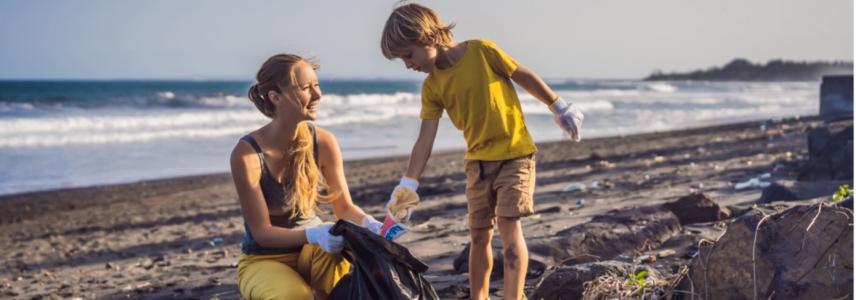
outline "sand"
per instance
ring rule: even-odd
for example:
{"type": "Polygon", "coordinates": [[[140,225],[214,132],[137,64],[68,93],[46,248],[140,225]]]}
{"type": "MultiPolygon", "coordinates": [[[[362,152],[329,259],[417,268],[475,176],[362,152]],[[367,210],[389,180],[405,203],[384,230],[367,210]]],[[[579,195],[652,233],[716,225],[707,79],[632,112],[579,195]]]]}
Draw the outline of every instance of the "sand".
{"type": "MultiPolygon", "coordinates": [[[[0,297],[13,299],[168,298],[227,299],[240,298],[235,283],[237,259],[243,230],[241,213],[229,173],[104,186],[40,192],[0,197],[0,244],[7,245],[0,257],[0,297]]],[[[539,144],[535,206],[537,214],[523,220],[525,236],[533,242],[611,211],[664,203],[699,190],[722,205],[738,209],[748,207],[760,197],[761,189],[735,190],[734,185],[764,173],[772,173],[773,179],[794,177],[795,163],[806,155],[806,131],[823,124],[819,119],[812,117],[752,122],[675,131],[584,140],[580,143],[552,142],[539,144]],[[571,193],[562,191],[571,182],[590,184],[594,182],[613,187],[571,193]]],[[[468,242],[462,151],[448,151],[433,154],[419,189],[423,202],[414,215],[413,231],[401,238],[400,242],[432,268],[425,274],[444,299],[466,296],[466,274],[454,274],[452,263],[468,242]]],[[[407,157],[399,156],[345,162],[345,168],[354,201],[368,212],[381,219],[382,204],[406,167],[407,157]]],[[[686,233],[714,239],[723,230],[723,226],[713,223],[683,227],[686,233]]],[[[501,297],[501,279],[491,282],[493,298],[501,297]]],[[[550,258],[532,256],[548,265],[555,264],[550,258]]],[[[673,263],[686,265],[687,260],[676,259],[673,263]]],[[[536,280],[529,280],[528,291],[536,280]]]]}

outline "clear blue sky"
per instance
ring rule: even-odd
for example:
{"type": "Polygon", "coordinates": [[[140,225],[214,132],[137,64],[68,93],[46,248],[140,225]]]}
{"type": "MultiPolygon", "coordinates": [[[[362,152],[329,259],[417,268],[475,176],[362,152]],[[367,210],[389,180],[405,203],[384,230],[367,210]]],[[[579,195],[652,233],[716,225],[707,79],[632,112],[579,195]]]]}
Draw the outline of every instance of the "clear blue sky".
{"type": "MultiPolygon", "coordinates": [[[[290,52],[315,57],[323,64],[319,76],[326,78],[420,78],[419,74],[405,70],[400,61],[391,62],[382,57],[378,46],[381,27],[396,1],[297,1],[127,0],[50,1],[4,0],[0,5],[0,78],[53,78],[58,79],[165,78],[250,79],[263,61],[273,53],[290,52]]],[[[523,64],[548,78],[639,78],[658,68],[664,71],[682,71],[722,64],[738,56],[760,63],[775,58],[802,60],[853,60],[853,0],[714,0],[639,0],[469,1],[419,1],[436,9],[444,20],[457,22],[454,39],[491,38],[523,64]]]]}

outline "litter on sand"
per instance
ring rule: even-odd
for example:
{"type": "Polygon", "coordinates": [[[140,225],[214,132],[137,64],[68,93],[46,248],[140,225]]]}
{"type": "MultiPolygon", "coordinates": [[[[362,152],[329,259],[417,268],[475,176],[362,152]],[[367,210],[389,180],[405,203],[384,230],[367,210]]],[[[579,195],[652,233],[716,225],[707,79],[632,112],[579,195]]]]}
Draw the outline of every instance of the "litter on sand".
{"type": "Polygon", "coordinates": [[[580,183],[575,182],[567,185],[563,190],[563,192],[570,192],[568,193],[585,191],[586,187],[586,185],[582,183],[580,183]]]}
{"type": "Polygon", "coordinates": [[[768,187],[772,183],[763,181],[762,182],[760,177],[756,177],[746,181],[735,184],[735,188],[736,190],[740,190],[754,188],[764,188],[768,187]]]}

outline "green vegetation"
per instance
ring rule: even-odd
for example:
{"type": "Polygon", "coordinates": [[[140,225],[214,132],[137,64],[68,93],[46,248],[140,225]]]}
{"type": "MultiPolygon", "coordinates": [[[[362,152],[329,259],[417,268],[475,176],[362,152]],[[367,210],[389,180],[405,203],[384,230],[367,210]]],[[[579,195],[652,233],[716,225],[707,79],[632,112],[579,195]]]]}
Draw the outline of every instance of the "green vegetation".
{"type": "Polygon", "coordinates": [[[648,272],[644,270],[641,271],[635,274],[632,273],[628,274],[629,279],[625,280],[625,284],[640,287],[640,293],[642,288],[643,290],[646,284],[646,280],[648,276],[648,272]]]}
{"type": "Polygon", "coordinates": [[[842,184],[838,189],[833,195],[832,198],[831,202],[839,202],[853,195],[853,189],[850,188],[848,184],[842,184]]]}

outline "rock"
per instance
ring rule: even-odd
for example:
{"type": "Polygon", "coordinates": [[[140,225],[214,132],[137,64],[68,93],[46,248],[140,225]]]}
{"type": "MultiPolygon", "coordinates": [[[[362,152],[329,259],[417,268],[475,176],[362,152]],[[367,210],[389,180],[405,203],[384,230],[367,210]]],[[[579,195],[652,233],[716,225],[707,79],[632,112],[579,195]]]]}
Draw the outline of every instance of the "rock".
{"type": "MultiPolygon", "coordinates": [[[[504,261],[502,251],[502,243],[498,236],[491,241],[493,256],[493,262],[490,279],[492,280],[501,279],[503,275],[504,271],[503,265],[504,261]]],[[[468,262],[470,247],[471,245],[468,243],[459,255],[453,260],[453,268],[456,274],[468,273],[468,262]]],[[[541,276],[547,267],[546,264],[535,259],[530,258],[528,263],[526,277],[528,279],[533,279],[541,276]]]]}
{"type": "Polygon", "coordinates": [[[845,181],[805,181],[777,180],[768,187],[764,189],[758,203],[769,203],[777,201],[789,201],[813,199],[820,197],[831,197],[838,189],[841,184],[848,183],[845,181]]]}
{"type": "Polygon", "coordinates": [[[815,157],[820,154],[820,153],[833,136],[828,127],[823,127],[821,128],[816,128],[809,131],[807,140],[809,156],[811,157],[815,157]]]}
{"type": "Polygon", "coordinates": [[[801,169],[797,178],[801,181],[834,180],[853,180],[853,127],[852,125],[838,132],[814,155],[810,156],[810,158],[801,169]]]}
{"type": "Polygon", "coordinates": [[[638,268],[629,263],[614,261],[601,261],[574,265],[572,266],[562,266],[552,267],[547,270],[543,278],[537,283],[534,291],[530,299],[536,300],[549,299],[561,300],[566,299],[580,299],[584,290],[583,283],[593,280],[602,275],[612,274],[624,277],[632,273],[634,274],[642,270],[646,270],[650,274],[658,272],[654,269],[642,266],[638,268]]]}
{"type": "Polygon", "coordinates": [[[853,74],[849,75],[835,75],[823,76],[821,85],[820,100],[820,116],[827,118],[841,116],[852,116],[854,111],[853,84],[853,74]]]}
{"type": "Polygon", "coordinates": [[[676,215],[679,220],[681,225],[710,222],[724,220],[730,218],[731,212],[729,208],[719,206],[718,204],[702,193],[695,193],[680,198],[676,201],[667,203],[662,205],[667,209],[676,215]]]}
{"type": "Polygon", "coordinates": [[[631,255],[635,252],[651,250],[677,233],[681,231],[681,226],[677,216],[661,206],[650,206],[610,211],[606,214],[593,217],[591,221],[568,228],[557,232],[553,235],[531,239],[527,241],[531,255],[552,258],[554,263],[568,265],[610,259],[621,254],[631,255]]]}
{"type": "Polygon", "coordinates": [[[794,207],[765,216],[757,212],[738,218],[728,226],[726,233],[715,243],[703,244],[698,255],[691,263],[689,274],[682,283],[680,289],[695,292],[690,297],[733,299],[829,299],[846,297],[853,291],[853,244],[852,211],[841,207],[825,205],[818,211],[819,205],[803,206],[794,207]]]}
{"type": "Polygon", "coordinates": [[[559,206],[553,206],[539,210],[534,213],[538,214],[543,214],[556,213],[561,212],[561,207],[559,206]]]}

